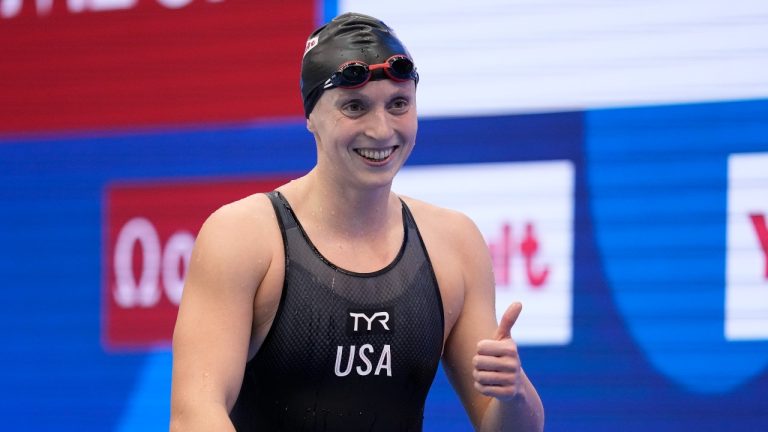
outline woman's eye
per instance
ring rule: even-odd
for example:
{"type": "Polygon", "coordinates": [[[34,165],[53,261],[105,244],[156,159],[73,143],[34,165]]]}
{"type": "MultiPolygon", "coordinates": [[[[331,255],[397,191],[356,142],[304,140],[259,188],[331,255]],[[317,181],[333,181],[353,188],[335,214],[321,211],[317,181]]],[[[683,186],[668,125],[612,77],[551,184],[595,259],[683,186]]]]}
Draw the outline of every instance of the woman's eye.
{"type": "Polygon", "coordinates": [[[390,109],[391,109],[398,112],[403,112],[408,110],[409,104],[407,100],[405,99],[395,99],[390,105],[390,109]]]}
{"type": "Polygon", "coordinates": [[[358,114],[364,111],[364,106],[361,102],[357,101],[352,101],[347,103],[346,103],[342,106],[342,110],[346,113],[351,114],[358,114]]]}

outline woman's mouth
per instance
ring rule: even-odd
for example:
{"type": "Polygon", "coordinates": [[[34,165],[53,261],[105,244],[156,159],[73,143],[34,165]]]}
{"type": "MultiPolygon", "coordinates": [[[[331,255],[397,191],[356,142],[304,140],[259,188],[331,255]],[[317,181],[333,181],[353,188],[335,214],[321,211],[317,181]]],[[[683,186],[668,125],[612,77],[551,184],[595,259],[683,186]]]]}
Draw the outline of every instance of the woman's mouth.
{"type": "Polygon", "coordinates": [[[399,146],[395,146],[384,149],[365,149],[367,148],[354,149],[355,152],[367,160],[373,162],[382,162],[388,159],[392,154],[399,146]]]}

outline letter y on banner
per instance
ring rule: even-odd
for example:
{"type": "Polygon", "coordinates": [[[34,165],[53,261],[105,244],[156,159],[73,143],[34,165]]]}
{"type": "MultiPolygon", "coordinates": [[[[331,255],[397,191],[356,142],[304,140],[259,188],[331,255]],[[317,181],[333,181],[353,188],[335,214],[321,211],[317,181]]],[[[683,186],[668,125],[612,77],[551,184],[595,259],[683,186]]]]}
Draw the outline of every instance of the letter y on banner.
{"type": "Polygon", "coordinates": [[[726,340],[768,340],[768,168],[768,153],[731,154],[728,163],[727,256],[726,261],[725,332],[726,340]]]}

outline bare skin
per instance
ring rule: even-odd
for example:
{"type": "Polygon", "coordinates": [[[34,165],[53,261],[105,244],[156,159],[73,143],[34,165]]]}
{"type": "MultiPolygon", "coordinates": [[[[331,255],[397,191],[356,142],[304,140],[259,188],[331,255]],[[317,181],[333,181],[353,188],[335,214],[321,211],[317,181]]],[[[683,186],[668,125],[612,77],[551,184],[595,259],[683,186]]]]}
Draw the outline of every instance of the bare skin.
{"type": "MultiPolygon", "coordinates": [[[[285,268],[282,238],[272,206],[266,196],[257,194],[220,208],[205,223],[195,244],[174,335],[171,431],[234,431],[228,415],[237,398],[246,362],[256,354],[271,327],[280,298],[285,268]]],[[[384,80],[371,82],[356,90],[333,89],[324,93],[306,124],[317,141],[318,163],[307,175],[280,187],[316,248],[328,259],[343,268],[357,272],[372,272],[383,268],[393,260],[402,245],[403,231],[400,200],[390,189],[392,180],[414,147],[417,125],[414,83],[384,80]]],[[[444,367],[475,428],[484,431],[538,431],[543,429],[543,410],[540,399],[522,369],[516,345],[508,333],[520,311],[520,304],[511,305],[497,326],[494,316],[494,284],[489,251],[475,225],[464,215],[403,196],[413,214],[434,267],[445,311],[444,367]]]]}

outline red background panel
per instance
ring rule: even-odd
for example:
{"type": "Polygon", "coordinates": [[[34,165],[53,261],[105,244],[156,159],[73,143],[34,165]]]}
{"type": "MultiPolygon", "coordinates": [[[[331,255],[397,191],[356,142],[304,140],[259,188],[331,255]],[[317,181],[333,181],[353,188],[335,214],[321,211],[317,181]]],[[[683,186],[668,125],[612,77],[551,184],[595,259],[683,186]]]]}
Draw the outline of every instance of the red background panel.
{"type": "Polygon", "coordinates": [[[154,0],[139,0],[134,8],[126,10],[74,13],[67,10],[67,2],[54,0],[54,7],[48,14],[38,15],[32,2],[27,0],[18,15],[0,20],[0,132],[18,132],[99,129],[121,127],[246,121],[256,119],[303,115],[299,88],[300,64],[306,38],[315,26],[315,0],[277,1],[224,0],[216,3],[196,0],[181,9],[169,9],[154,0]]]}
{"type": "MultiPolygon", "coordinates": [[[[252,180],[181,183],[154,183],[138,185],[115,184],[107,188],[105,199],[105,226],[103,267],[105,280],[103,286],[102,338],[104,346],[110,350],[145,350],[155,346],[170,345],[178,308],[166,295],[162,277],[155,279],[157,290],[162,293],[158,301],[148,307],[137,306],[126,308],[121,306],[115,301],[116,281],[114,258],[117,239],[125,224],[135,218],[143,218],[149,221],[157,234],[161,248],[164,249],[173,234],[184,231],[196,236],[203,222],[218,207],[254,193],[269,191],[288,181],[290,176],[252,180]]],[[[137,241],[132,244],[133,256],[132,264],[134,280],[137,284],[144,274],[142,248],[137,241]]],[[[179,262],[175,271],[185,274],[187,269],[179,262]]]]}

